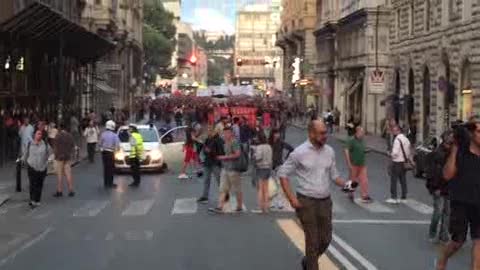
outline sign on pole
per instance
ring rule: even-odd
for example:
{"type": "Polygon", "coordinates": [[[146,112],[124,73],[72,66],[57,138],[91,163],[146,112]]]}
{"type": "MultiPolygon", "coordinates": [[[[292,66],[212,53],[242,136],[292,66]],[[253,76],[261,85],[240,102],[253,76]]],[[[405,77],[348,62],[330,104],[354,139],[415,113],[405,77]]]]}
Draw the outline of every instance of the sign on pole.
{"type": "Polygon", "coordinates": [[[376,94],[384,93],[385,89],[385,79],[384,72],[380,70],[375,70],[370,73],[369,79],[370,81],[369,93],[376,94]]]}

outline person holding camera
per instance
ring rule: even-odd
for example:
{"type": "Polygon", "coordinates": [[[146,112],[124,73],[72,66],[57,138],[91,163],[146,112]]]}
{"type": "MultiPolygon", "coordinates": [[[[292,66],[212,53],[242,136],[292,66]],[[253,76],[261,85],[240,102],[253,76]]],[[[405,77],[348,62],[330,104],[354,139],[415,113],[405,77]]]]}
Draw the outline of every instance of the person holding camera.
{"type": "Polygon", "coordinates": [[[445,270],[447,265],[448,259],[456,253],[463,245],[466,240],[468,231],[470,228],[470,235],[473,242],[472,259],[472,270],[480,270],[480,162],[480,121],[476,120],[468,123],[463,127],[468,133],[469,142],[468,147],[459,147],[462,145],[467,145],[459,140],[458,136],[456,136],[456,144],[452,145],[443,173],[444,179],[449,182],[449,191],[451,212],[450,217],[450,228],[451,240],[445,247],[437,263],[436,270],[445,270]]]}

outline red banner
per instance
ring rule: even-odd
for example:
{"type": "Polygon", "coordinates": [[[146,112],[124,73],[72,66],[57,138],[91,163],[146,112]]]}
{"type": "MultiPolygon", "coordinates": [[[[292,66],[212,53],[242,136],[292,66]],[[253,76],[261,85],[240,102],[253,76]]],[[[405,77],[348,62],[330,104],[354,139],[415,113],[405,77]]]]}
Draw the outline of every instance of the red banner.
{"type": "Polygon", "coordinates": [[[254,127],[256,124],[256,118],[257,108],[247,107],[233,107],[229,108],[225,107],[216,107],[213,113],[214,114],[210,113],[208,119],[210,125],[213,125],[215,120],[217,120],[222,116],[227,116],[231,113],[233,117],[237,117],[241,118],[244,117],[247,119],[248,123],[249,126],[254,127]]]}

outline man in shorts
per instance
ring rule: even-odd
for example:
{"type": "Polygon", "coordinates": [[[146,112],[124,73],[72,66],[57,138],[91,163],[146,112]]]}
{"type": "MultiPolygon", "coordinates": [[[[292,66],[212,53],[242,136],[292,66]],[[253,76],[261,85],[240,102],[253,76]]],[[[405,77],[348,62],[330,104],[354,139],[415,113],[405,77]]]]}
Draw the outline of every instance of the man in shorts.
{"type": "Polygon", "coordinates": [[[450,228],[451,240],[445,247],[441,254],[436,266],[436,270],[446,270],[448,259],[452,256],[462,247],[466,240],[468,230],[470,230],[470,234],[473,244],[471,270],[480,270],[480,168],[480,121],[473,121],[468,123],[465,127],[458,127],[456,131],[456,143],[451,147],[447,162],[444,168],[444,177],[449,183],[450,211],[450,228]],[[459,129],[463,129],[467,136],[459,136],[462,130],[459,129]]]}
{"type": "Polygon", "coordinates": [[[223,132],[224,140],[224,155],[217,156],[217,159],[222,162],[222,168],[220,178],[220,193],[218,205],[216,208],[210,208],[209,211],[217,213],[223,213],[226,201],[227,194],[232,193],[236,194],[237,208],[233,211],[239,212],[243,212],[243,196],[241,188],[241,180],[240,173],[235,168],[238,160],[241,154],[241,150],[239,142],[235,138],[231,127],[226,127],[223,132]]]}

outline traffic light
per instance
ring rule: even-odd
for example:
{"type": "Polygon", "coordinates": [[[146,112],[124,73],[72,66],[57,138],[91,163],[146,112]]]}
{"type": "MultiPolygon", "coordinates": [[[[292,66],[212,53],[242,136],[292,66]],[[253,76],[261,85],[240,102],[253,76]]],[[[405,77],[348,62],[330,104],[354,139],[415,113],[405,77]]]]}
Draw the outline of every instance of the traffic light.
{"type": "Polygon", "coordinates": [[[237,66],[242,66],[243,62],[242,58],[237,58],[237,66]]]}
{"type": "Polygon", "coordinates": [[[196,65],[197,61],[197,56],[196,58],[195,54],[192,54],[189,60],[192,65],[196,65]]]}

